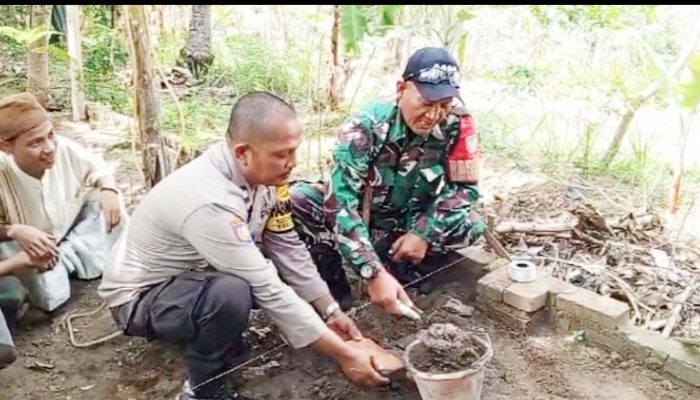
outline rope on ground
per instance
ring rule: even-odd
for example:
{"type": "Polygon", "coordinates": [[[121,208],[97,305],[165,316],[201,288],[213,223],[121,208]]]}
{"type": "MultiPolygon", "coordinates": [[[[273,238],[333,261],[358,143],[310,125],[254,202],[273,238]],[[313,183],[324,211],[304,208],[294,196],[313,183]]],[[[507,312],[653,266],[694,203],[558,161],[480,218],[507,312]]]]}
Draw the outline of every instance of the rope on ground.
{"type": "MultiPolygon", "coordinates": [[[[288,345],[285,342],[263,353],[218,374],[192,387],[192,391],[196,389],[219,379],[253,363],[258,360],[265,358],[281,350],[288,345]]],[[[425,280],[466,260],[469,257],[461,256],[460,258],[417,279],[402,286],[405,288],[409,287],[425,280]]],[[[373,304],[370,300],[363,304],[350,310],[347,314],[348,316],[353,317],[358,312],[368,307],[373,304]]]]}
{"type": "Polygon", "coordinates": [[[78,342],[75,338],[74,329],[72,325],[71,320],[78,318],[88,317],[98,313],[106,308],[106,302],[103,301],[98,307],[91,311],[83,312],[77,312],[77,310],[70,313],[64,318],[62,323],[65,325],[69,335],[69,339],[72,346],[78,348],[82,348],[91,347],[106,342],[123,334],[121,330],[116,331],[99,338],[85,342],[78,342]]]}

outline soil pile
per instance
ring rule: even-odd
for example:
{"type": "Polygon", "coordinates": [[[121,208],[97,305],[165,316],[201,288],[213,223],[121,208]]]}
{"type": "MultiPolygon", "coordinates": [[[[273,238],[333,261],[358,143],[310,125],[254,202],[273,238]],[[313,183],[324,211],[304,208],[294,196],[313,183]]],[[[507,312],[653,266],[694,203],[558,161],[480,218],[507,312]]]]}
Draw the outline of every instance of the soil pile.
{"type": "Polygon", "coordinates": [[[417,370],[430,373],[448,373],[470,369],[477,361],[481,360],[488,350],[482,342],[475,338],[468,332],[450,323],[436,323],[425,329],[418,332],[417,338],[421,343],[415,346],[410,355],[411,362],[417,370]]]}

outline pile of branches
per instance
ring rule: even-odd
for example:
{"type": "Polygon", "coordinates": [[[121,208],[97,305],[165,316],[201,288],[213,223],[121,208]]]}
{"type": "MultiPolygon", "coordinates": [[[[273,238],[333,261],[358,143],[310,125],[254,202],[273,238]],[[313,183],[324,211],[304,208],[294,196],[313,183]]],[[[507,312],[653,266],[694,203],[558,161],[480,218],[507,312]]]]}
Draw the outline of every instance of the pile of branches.
{"type": "Polygon", "coordinates": [[[621,207],[606,207],[608,212],[605,216],[586,197],[551,182],[521,190],[512,197],[515,201],[502,201],[495,206],[499,221],[490,225],[511,256],[531,258],[551,275],[630,304],[634,324],[660,333],[665,337],[672,337],[687,344],[700,344],[700,247],[689,238],[674,234],[667,229],[661,217],[653,212],[635,213],[613,213],[609,209],[621,207]]]}

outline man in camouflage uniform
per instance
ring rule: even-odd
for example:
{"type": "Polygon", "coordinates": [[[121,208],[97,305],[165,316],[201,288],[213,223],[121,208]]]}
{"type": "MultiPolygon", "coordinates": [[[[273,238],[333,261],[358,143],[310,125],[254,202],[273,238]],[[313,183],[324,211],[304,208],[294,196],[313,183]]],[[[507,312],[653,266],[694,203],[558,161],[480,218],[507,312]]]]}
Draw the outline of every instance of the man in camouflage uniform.
{"type": "Polygon", "coordinates": [[[291,188],[292,205],[297,231],[307,245],[322,276],[327,280],[336,299],[349,300],[350,290],[342,265],[344,261],[366,280],[370,298],[389,312],[399,314],[395,301],[408,298],[401,287],[426,271],[444,265],[456,255],[447,248],[467,247],[485,231],[485,223],[472,209],[479,197],[478,182],[478,143],[473,119],[464,109],[453,106],[454,97],[459,98],[459,68],[456,61],[446,50],[438,48],[424,48],[413,54],[398,85],[396,102],[375,101],[366,106],[342,126],[333,155],[334,164],[329,183],[298,181],[291,188]],[[469,155],[460,159],[456,148],[469,155]],[[369,203],[369,216],[363,216],[369,203]]]}

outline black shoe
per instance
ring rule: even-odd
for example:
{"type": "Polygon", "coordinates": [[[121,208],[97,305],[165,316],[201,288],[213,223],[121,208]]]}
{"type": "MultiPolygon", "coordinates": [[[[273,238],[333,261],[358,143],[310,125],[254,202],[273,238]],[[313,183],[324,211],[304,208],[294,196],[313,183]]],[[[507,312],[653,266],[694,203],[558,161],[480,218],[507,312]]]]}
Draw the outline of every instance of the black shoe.
{"type": "Polygon", "coordinates": [[[248,338],[246,333],[243,333],[240,338],[238,342],[234,346],[230,352],[228,362],[232,365],[236,365],[244,361],[251,355],[252,351],[252,344],[248,338]]]}
{"type": "Polygon", "coordinates": [[[175,400],[252,400],[252,399],[230,389],[226,389],[222,387],[213,395],[201,396],[196,395],[191,388],[189,381],[185,381],[185,382],[181,391],[175,398],[175,400]]]}

